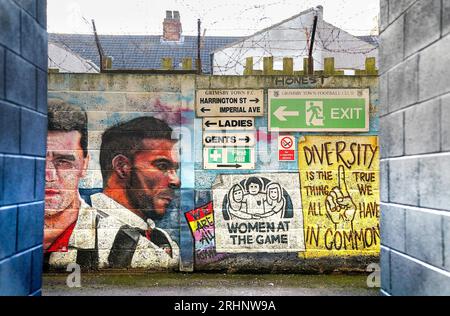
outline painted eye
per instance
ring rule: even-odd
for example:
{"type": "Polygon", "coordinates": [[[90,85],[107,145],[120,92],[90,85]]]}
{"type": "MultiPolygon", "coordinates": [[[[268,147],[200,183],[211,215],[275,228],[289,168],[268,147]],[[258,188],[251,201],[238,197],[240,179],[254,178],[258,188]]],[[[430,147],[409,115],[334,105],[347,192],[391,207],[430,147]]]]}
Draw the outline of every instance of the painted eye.
{"type": "Polygon", "coordinates": [[[170,164],[166,162],[158,162],[156,165],[156,167],[162,171],[168,171],[170,168],[170,164]]]}
{"type": "Polygon", "coordinates": [[[71,169],[73,167],[73,163],[70,161],[62,159],[59,159],[55,161],[54,164],[56,168],[65,169],[71,169]]]}

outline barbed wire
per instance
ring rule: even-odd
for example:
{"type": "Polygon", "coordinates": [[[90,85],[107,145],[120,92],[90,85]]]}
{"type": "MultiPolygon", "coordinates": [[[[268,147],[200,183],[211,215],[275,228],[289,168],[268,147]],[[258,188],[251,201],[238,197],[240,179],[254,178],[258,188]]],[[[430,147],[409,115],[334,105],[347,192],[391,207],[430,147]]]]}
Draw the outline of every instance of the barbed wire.
{"type": "MultiPolygon", "coordinates": [[[[270,25],[262,25],[273,20],[273,12],[276,11],[278,16],[283,16],[288,19],[293,7],[298,12],[315,6],[320,1],[314,0],[305,0],[300,3],[294,0],[262,1],[258,1],[258,3],[248,3],[238,0],[216,1],[211,0],[205,1],[198,0],[195,2],[184,0],[172,0],[179,9],[191,12],[188,16],[192,19],[192,14],[201,19],[204,26],[209,29],[222,29],[226,31],[232,30],[232,28],[225,27],[218,22],[228,21],[229,15],[212,14],[212,12],[221,12],[226,9],[233,16],[238,20],[242,17],[251,27],[242,27],[237,30],[245,31],[260,30],[270,25]],[[262,20],[263,24],[255,23],[262,20]],[[219,23],[222,27],[218,28],[219,23]]],[[[345,11],[349,7],[344,0],[333,0],[333,18],[340,21],[340,27],[349,30],[360,30],[352,25],[347,28],[346,25],[357,17],[367,14],[367,7],[376,10],[377,6],[375,1],[359,9],[352,9],[352,16],[345,11]],[[341,3],[342,5],[335,5],[334,3],[341,3]]],[[[143,12],[152,8],[147,0],[140,0],[134,6],[139,12],[143,12]]],[[[142,23],[146,29],[158,32],[154,25],[149,18],[149,23],[142,23]]],[[[184,32],[191,31],[196,34],[196,28],[186,29],[185,27],[184,32]]],[[[370,31],[371,29],[362,29],[359,31],[370,31]]],[[[80,14],[83,15],[83,11],[80,7],[80,14]]],[[[167,1],[167,5],[171,5],[171,1],[167,1]]],[[[131,33],[142,33],[140,31],[131,33]]],[[[284,18],[276,19],[280,21],[284,18]]]]}
{"type": "MultiPolygon", "coordinates": [[[[242,40],[234,43],[232,47],[226,46],[218,51],[228,58],[222,66],[218,65],[215,59],[212,64],[227,72],[238,67],[244,67],[246,57],[253,53],[254,65],[259,65],[265,56],[276,56],[283,52],[289,57],[296,58],[305,57],[308,53],[312,23],[305,24],[302,18],[298,19],[298,26],[288,26],[278,25],[273,28],[265,30],[268,26],[260,28],[256,27],[271,20],[266,11],[275,7],[284,5],[288,2],[284,0],[273,1],[262,4],[254,4],[247,6],[240,1],[229,1],[208,7],[194,6],[184,0],[173,0],[178,4],[184,7],[199,17],[202,21],[203,29],[208,29],[208,32],[239,30],[246,32],[257,31],[258,36],[247,35],[242,36],[242,40]],[[209,11],[219,10],[224,7],[236,7],[239,15],[243,17],[250,13],[263,12],[263,14],[255,14],[248,22],[251,27],[243,28],[236,27],[226,28],[213,27],[228,18],[225,16],[214,19],[209,18],[209,11]],[[268,33],[273,30],[280,31],[294,31],[292,35],[300,38],[280,39],[273,39],[268,33]],[[286,43],[293,43],[288,47],[282,47],[286,43]]],[[[347,31],[370,31],[362,29],[350,29],[342,30],[324,22],[317,30],[317,37],[314,52],[319,53],[323,52],[332,53],[359,54],[366,55],[377,49],[377,47],[353,36],[353,38],[347,37],[347,31]]],[[[148,54],[151,45],[129,38],[129,42],[137,52],[148,54]]],[[[366,12],[361,10],[351,16],[343,17],[340,22],[344,23],[366,12]]],[[[182,48],[187,52],[197,50],[196,46],[182,48]]],[[[91,28],[91,24],[86,17],[82,16],[82,21],[91,28]]],[[[145,34],[140,35],[135,33],[125,32],[123,35],[152,36],[145,34]]],[[[335,15],[343,15],[344,11],[340,7],[335,15]]],[[[122,62],[127,54],[121,49],[122,62]]],[[[202,39],[203,49],[205,46],[205,40],[204,35],[202,39]]],[[[305,7],[314,1],[304,2],[305,7]]],[[[71,50],[65,43],[61,43],[71,50]]],[[[116,49],[115,55],[119,54],[116,49]]]]}

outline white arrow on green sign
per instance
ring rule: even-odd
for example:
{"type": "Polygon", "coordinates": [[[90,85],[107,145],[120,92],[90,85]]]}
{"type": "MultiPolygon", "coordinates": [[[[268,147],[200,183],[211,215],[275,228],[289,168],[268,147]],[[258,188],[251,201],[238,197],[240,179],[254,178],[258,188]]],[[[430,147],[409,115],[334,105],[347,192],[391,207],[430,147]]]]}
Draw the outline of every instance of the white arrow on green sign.
{"type": "Polygon", "coordinates": [[[310,132],[363,132],[369,130],[369,89],[279,89],[268,91],[269,110],[269,131],[275,131],[310,132]]]}
{"type": "Polygon", "coordinates": [[[230,147],[208,148],[204,147],[203,151],[204,169],[235,170],[242,170],[255,169],[255,151],[253,147],[248,148],[244,147],[230,147]]]}

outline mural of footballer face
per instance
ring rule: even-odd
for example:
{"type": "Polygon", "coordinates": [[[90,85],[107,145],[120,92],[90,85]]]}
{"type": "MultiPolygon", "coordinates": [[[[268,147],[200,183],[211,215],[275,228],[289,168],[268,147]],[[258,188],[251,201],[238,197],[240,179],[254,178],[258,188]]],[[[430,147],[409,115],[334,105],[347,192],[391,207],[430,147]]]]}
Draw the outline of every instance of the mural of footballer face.
{"type": "Polygon", "coordinates": [[[179,162],[176,141],[170,138],[172,130],[164,121],[151,117],[141,117],[112,127],[105,132],[102,138],[102,143],[100,155],[100,161],[104,182],[104,193],[143,219],[159,219],[165,215],[167,208],[173,199],[175,191],[181,184],[177,172],[179,168],[179,162]]]}
{"type": "Polygon", "coordinates": [[[136,152],[133,159],[131,171],[126,193],[133,209],[139,209],[146,213],[145,216],[152,218],[161,218],[165,213],[168,206],[174,198],[174,189],[180,188],[180,180],[177,174],[179,168],[178,163],[177,152],[173,141],[164,139],[143,139],[141,149],[136,152]]]}
{"type": "Polygon", "coordinates": [[[82,109],[58,100],[51,99],[48,103],[49,107],[46,161],[45,184],[45,213],[47,217],[56,215],[68,209],[78,210],[80,204],[78,190],[78,186],[81,178],[85,176],[89,161],[89,155],[87,152],[87,118],[86,114],[82,109]]]}
{"type": "Polygon", "coordinates": [[[46,167],[45,178],[46,182],[45,191],[45,207],[46,215],[49,216],[56,214],[65,210],[75,208],[78,204],[78,187],[80,179],[85,176],[86,171],[89,159],[83,155],[83,151],[80,144],[81,134],[77,131],[63,132],[65,131],[48,131],[47,142],[46,167]]]}
{"type": "Polygon", "coordinates": [[[47,250],[66,229],[77,220],[81,205],[81,201],[78,190],[78,186],[81,179],[85,176],[89,161],[89,155],[87,151],[88,136],[87,127],[87,115],[82,109],[73,105],[57,99],[50,99],[48,102],[48,126],[46,159],[45,182],[45,193],[44,250],[47,250]]]}

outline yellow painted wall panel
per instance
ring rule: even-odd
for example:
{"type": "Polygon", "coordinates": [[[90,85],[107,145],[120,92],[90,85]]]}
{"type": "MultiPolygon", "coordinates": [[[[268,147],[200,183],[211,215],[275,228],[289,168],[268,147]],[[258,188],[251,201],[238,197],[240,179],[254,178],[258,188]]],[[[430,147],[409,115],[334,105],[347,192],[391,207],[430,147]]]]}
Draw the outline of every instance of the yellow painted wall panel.
{"type": "Polygon", "coordinates": [[[299,156],[299,168],[304,219],[306,249],[306,253],[299,255],[307,258],[329,256],[375,255],[379,253],[380,243],[379,219],[380,215],[379,174],[379,154],[378,137],[374,136],[307,136],[300,139],[298,146],[299,156]]]}

